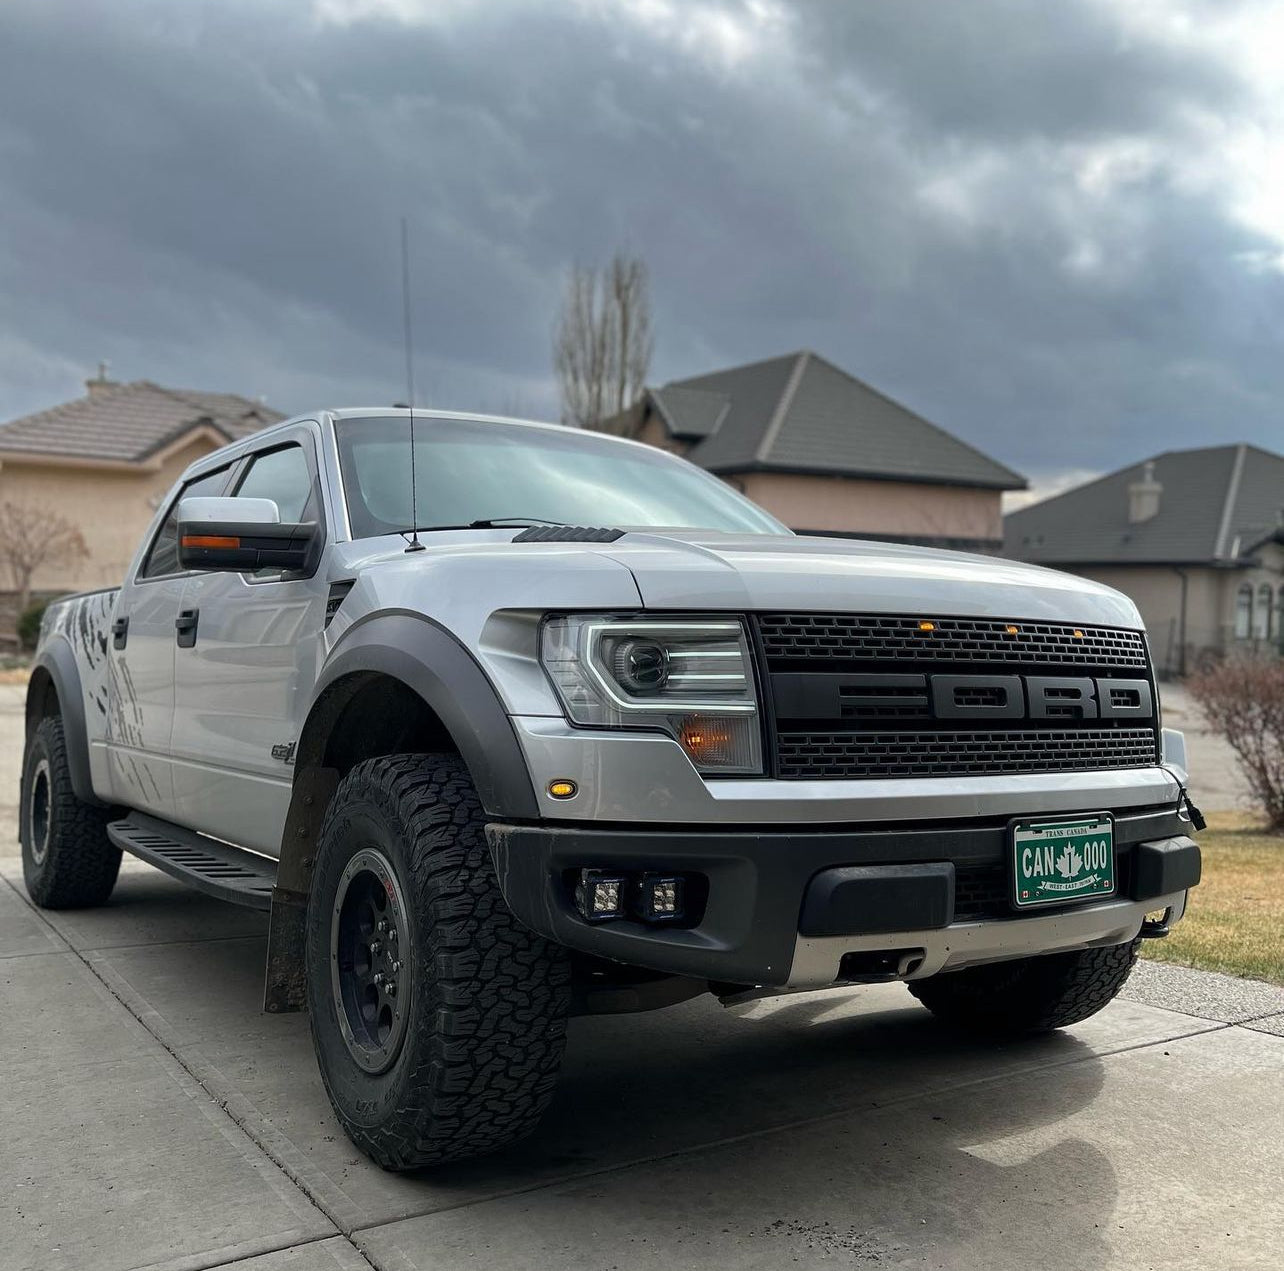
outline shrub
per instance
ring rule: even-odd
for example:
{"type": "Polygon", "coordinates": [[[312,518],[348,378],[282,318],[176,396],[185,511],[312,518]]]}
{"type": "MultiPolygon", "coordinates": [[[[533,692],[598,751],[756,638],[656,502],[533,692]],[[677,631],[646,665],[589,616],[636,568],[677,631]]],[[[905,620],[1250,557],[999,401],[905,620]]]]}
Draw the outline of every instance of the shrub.
{"type": "Polygon", "coordinates": [[[30,605],[17,617],[16,632],[21,647],[26,650],[34,649],[38,640],[42,617],[50,600],[41,600],[30,605]]]}
{"type": "Polygon", "coordinates": [[[1211,727],[1225,738],[1236,754],[1249,787],[1266,814],[1273,829],[1284,830],[1284,661],[1271,656],[1234,655],[1201,671],[1187,682],[1211,727]]]}

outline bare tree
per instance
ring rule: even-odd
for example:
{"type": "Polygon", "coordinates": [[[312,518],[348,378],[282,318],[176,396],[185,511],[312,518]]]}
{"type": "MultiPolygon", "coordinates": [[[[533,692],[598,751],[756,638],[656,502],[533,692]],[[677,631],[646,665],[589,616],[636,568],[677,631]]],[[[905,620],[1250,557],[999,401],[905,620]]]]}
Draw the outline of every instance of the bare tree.
{"type": "Polygon", "coordinates": [[[640,393],[648,370],[653,346],[647,269],[643,261],[617,253],[606,268],[576,265],[570,271],[554,338],[554,363],[561,392],[563,422],[597,430],[605,419],[623,411],[640,393]]]}
{"type": "Polygon", "coordinates": [[[69,564],[87,555],[87,548],[78,529],[62,517],[33,506],[4,501],[0,505],[0,559],[7,567],[13,585],[19,596],[18,614],[22,614],[30,606],[32,577],[40,567],[69,564]]]}

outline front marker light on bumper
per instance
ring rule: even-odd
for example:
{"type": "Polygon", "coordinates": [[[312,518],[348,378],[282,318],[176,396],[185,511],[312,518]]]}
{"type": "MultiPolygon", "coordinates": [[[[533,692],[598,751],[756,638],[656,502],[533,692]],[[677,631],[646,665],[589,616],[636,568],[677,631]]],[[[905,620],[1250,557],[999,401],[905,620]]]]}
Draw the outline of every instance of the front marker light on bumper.
{"type": "Polygon", "coordinates": [[[597,615],[553,618],[544,625],[540,655],[571,722],[584,727],[661,729],[679,742],[699,771],[711,773],[761,773],[762,757],[758,708],[747,635],[740,621],[714,618],[673,620],[612,618],[597,615]]]}

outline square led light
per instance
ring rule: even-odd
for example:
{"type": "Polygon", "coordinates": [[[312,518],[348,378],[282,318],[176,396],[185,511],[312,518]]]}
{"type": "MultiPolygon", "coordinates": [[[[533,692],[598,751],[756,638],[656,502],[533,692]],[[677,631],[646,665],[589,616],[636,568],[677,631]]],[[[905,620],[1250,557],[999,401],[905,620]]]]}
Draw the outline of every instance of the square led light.
{"type": "Polygon", "coordinates": [[[664,921],[681,918],[683,910],[683,882],[682,877],[644,874],[639,881],[639,904],[640,916],[646,921],[664,921]]]}
{"type": "Polygon", "coordinates": [[[575,890],[575,903],[580,914],[589,921],[600,921],[623,916],[623,902],[627,879],[622,876],[608,874],[602,871],[585,868],[581,870],[575,890]]]}

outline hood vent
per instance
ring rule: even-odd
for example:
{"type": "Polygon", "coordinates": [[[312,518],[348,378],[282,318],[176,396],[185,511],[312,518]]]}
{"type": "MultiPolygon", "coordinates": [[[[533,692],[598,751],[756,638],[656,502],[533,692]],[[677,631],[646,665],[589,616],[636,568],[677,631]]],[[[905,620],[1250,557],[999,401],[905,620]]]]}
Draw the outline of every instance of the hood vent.
{"type": "Polygon", "coordinates": [[[548,543],[555,542],[580,542],[603,543],[613,542],[623,536],[625,531],[621,529],[573,526],[533,526],[522,530],[512,539],[513,543],[538,542],[548,543]]]}

